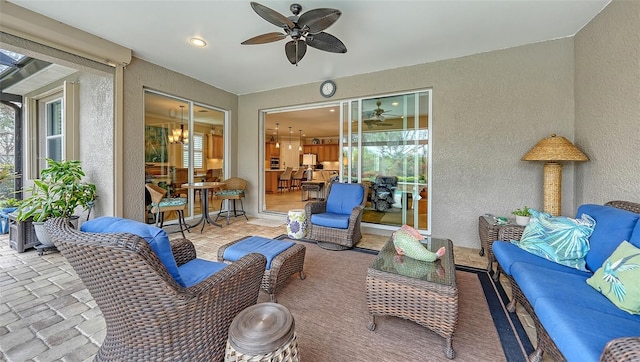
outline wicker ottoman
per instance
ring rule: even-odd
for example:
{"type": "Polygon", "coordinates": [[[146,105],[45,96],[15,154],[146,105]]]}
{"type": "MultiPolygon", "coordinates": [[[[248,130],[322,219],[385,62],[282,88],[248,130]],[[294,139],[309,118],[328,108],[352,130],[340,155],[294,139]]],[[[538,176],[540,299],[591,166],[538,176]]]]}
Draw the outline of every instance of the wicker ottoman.
{"type": "MultiPolygon", "coordinates": [[[[268,265],[262,278],[261,289],[269,293],[272,302],[276,302],[276,292],[288,279],[292,274],[299,273],[301,281],[305,279],[303,269],[306,247],[297,243],[275,256],[268,265]]],[[[226,262],[230,262],[224,255],[226,250],[233,245],[241,243],[247,243],[251,241],[250,239],[259,238],[275,243],[280,243],[284,241],[251,236],[240,239],[222,246],[218,250],[217,257],[218,261],[226,262]]],[[[260,249],[254,251],[260,253],[260,249]]]]}
{"type": "Polygon", "coordinates": [[[240,312],[231,323],[225,353],[225,362],[249,361],[256,362],[299,362],[299,358],[297,338],[295,331],[295,323],[293,317],[287,308],[277,303],[261,303],[249,307],[240,312]]]}

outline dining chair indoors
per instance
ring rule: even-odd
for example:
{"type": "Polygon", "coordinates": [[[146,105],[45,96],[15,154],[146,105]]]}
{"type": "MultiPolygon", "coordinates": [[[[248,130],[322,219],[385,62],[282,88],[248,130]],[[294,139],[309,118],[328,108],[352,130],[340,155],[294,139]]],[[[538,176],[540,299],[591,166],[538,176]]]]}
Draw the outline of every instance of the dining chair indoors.
{"type": "Polygon", "coordinates": [[[178,224],[183,238],[185,237],[184,230],[188,230],[184,217],[184,212],[187,202],[187,198],[168,198],[164,197],[167,192],[168,191],[154,184],[148,183],[145,186],[151,196],[151,201],[150,210],[155,216],[155,225],[162,228],[164,223],[165,213],[167,212],[176,211],[178,218],[178,224]]]}
{"type": "Polygon", "coordinates": [[[225,184],[220,190],[215,193],[215,198],[221,200],[220,209],[216,217],[215,222],[224,212],[229,220],[229,212],[231,212],[229,203],[233,200],[233,216],[236,217],[242,215],[249,221],[243,206],[243,199],[245,196],[247,181],[241,178],[236,177],[221,181],[225,184]],[[241,209],[238,213],[236,206],[236,201],[240,201],[241,209]],[[223,210],[223,202],[227,201],[226,211],[223,210]]]}

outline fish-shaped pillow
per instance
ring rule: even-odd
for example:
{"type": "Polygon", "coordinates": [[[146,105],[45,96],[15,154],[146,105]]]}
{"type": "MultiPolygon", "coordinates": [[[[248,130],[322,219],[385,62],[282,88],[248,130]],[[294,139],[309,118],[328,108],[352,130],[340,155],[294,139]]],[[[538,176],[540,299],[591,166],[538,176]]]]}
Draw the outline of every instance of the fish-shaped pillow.
{"type": "Polygon", "coordinates": [[[412,227],[407,225],[404,225],[392,235],[396,252],[400,255],[405,255],[411,258],[423,261],[432,262],[443,256],[446,252],[446,248],[442,247],[435,253],[427,249],[420,241],[425,239],[417,230],[412,227]]]}

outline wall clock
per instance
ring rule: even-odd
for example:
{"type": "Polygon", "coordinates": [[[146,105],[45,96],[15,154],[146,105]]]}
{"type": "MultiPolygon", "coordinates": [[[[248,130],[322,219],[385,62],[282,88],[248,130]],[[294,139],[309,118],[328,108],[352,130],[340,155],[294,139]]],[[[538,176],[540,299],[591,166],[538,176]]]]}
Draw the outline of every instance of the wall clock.
{"type": "Polygon", "coordinates": [[[320,88],[320,92],[323,97],[328,98],[332,97],[335,93],[337,88],[335,82],[334,82],[330,80],[326,80],[321,84],[320,88]]]}

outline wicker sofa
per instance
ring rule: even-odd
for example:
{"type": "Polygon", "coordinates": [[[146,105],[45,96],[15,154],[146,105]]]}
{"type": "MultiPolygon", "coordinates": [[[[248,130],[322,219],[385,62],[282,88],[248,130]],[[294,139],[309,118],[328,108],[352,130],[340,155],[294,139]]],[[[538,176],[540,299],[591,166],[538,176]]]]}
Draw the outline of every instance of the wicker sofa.
{"type": "Polygon", "coordinates": [[[493,252],[499,264],[499,270],[504,273],[511,284],[513,296],[508,308],[511,312],[515,311],[516,303],[520,303],[534,320],[537,337],[537,348],[530,357],[530,361],[541,361],[544,352],[555,361],[596,361],[600,359],[611,361],[631,361],[640,356],[640,315],[630,313],[619,308],[586,282],[622,242],[626,240],[636,247],[640,247],[640,204],[623,201],[613,201],[603,205],[583,205],[578,208],[577,218],[584,213],[595,219],[596,224],[589,239],[590,249],[585,258],[588,271],[584,272],[542,258],[521,249],[507,239],[519,239],[523,229],[507,226],[501,229],[498,235],[499,240],[492,244],[493,252]]]}
{"type": "MultiPolygon", "coordinates": [[[[154,244],[157,240],[152,241],[128,232],[104,233],[83,232],[72,229],[64,219],[57,218],[47,221],[46,228],[54,243],[74,269],[95,300],[105,319],[107,332],[104,340],[95,357],[97,361],[111,361],[160,360],[221,361],[224,355],[229,326],[236,315],[248,306],[256,304],[266,261],[263,255],[252,253],[230,265],[197,259],[194,245],[187,239],[168,240],[163,230],[143,223],[132,228],[144,231],[154,239],[162,238],[165,245],[154,244]],[[167,257],[176,264],[174,268],[165,264],[167,257]],[[176,271],[182,276],[180,283],[172,273],[176,271]]],[[[82,225],[91,224],[92,220],[82,225]]]]}

